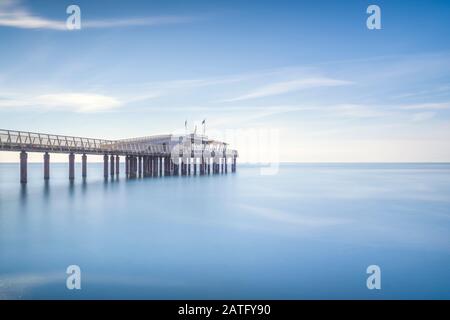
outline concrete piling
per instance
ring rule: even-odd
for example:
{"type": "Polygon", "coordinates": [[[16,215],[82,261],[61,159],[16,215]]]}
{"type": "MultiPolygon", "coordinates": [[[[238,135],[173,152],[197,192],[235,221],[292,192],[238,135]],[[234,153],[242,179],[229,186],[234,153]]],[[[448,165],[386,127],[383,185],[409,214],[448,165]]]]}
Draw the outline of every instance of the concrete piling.
{"type": "Polygon", "coordinates": [[[75,176],[75,157],[74,153],[70,153],[69,156],[69,180],[74,180],[75,176]]]}
{"type": "Polygon", "coordinates": [[[132,162],[131,168],[132,168],[131,172],[131,176],[134,178],[138,177],[137,176],[138,166],[138,160],[136,156],[132,156],[132,159],[131,164],[132,162]]]}
{"type": "Polygon", "coordinates": [[[130,170],[129,177],[132,178],[136,178],[135,163],[135,158],[134,156],[130,156],[129,163],[130,161],[129,170],[130,170]]]}
{"type": "Polygon", "coordinates": [[[142,158],[140,155],[138,158],[138,176],[141,177],[142,177],[142,158]]]}
{"type": "Polygon", "coordinates": [[[186,140],[186,136],[165,135],[119,140],[108,140],[61,136],[47,134],[25,133],[7,130],[0,130],[6,137],[0,145],[1,150],[20,152],[20,182],[27,183],[27,165],[28,157],[27,152],[43,152],[43,171],[44,180],[50,180],[50,153],[64,153],[69,155],[69,180],[75,180],[75,153],[80,154],[82,162],[81,167],[83,180],[87,177],[87,154],[99,156],[103,156],[103,162],[104,179],[120,175],[120,155],[125,157],[125,173],[127,177],[171,176],[172,175],[193,176],[225,173],[229,171],[228,164],[232,173],[236,171],[236,159],[238,155],[236,150],[227,150],[228,144],[201,136],[194,133],[189,136],[190,140],[186,140]],[[23,136],[28,138],[22,140],[23,136]]]}
{"type": "Polygon", "coordinates": [[[84,154],[82,156],[82,178],[86,178],[87,176],[87,156],[88,155],[84,154]]]}
{"type": "Polygon", "coordinates": [[[25,151],[21,151],[20,156],[20,182],[23,183],[27,183],[27,154],[25,151]]]}
{"type": "Polygon", "coordinates": [[[127,178],[129,176],[130,168],[130,164],[129,160],[130,160],[128,155],[126,155],[125,158],[125,173],[127,178]]]}
{"type": "Polygon", "coordinates": [[[104,155],[104,178],[107,179],[108,177],[108,155],[104,155]]]}
{"type": "Polygon", "coordinates": [[[112,155],[110,157],[110,174],[113,178],[115,171],[115,157],[116,156],[112,155]]]}
{"type": "Polygon", "coordinates": [[[148,158],[147,156],[143,156],[143,167],[142,169],[143,173],[143,177],[147,177],[148,173],[147,162],[147,158],[148,158]]]}
{"type": "Polygon", "coordinates": [[[48,152],[45,152],[43,157],[44,161],[44,180],[49,180],[50,176],[50,156],[48,152]]]}

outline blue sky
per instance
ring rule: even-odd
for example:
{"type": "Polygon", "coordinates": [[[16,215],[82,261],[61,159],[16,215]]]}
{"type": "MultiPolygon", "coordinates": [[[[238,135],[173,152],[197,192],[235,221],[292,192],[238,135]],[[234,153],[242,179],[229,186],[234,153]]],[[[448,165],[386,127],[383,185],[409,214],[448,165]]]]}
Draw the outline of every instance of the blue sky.
{"type": "MultiPolygon", "coordinates": [[[[264,160],[265,154],[250,148],[241,136],[277,131],[276,143],[280,161],[450,161],[450,28],[450,3],[446,1],[218,1],[50,1],[0,0],[0,128],[107,138],[123,138],[183,130],[184,120],[188,119],[191,128],[206,117],[208,134],[228,139],[240,150],[243,161],[264,160]],[[81,6],[82,30],[70,31],[65,29],[66,9],[71,3],[81,6]],[[372,3],[381,7],[382,30],[366,29],[366,9],[372,3]]],[[[0,161],[18,160],[16,155],[0,153],[0,161]]],[[[260,139],[258,148],[265,148],[266,139],[260,139]]]]}

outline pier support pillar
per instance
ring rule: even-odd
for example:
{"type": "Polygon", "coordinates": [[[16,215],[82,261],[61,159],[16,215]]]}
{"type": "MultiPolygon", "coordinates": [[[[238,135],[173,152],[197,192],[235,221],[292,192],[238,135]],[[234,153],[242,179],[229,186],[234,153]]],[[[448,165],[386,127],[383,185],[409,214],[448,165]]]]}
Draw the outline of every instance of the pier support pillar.
{"type": "Polygon", "coordinates": [[[147,160],[148,162],[148,156],[143,156],[143,177],[147,177],[148,173],[147,160]]]}
{"type": "Polygon", "coordinates": [[[155,163],[155,158],[153,155],[150,160],[150,163],[151,175],[153,178],[156,174],[155,163]]]}
{"type": "Polygon", "coordinates": [[[173,166],[173,175],[178,176],[179,174],[179,158],[176,158],[172,160],[173,166]]]}
{"type": "Polygon", "coordinates": [[[207,174],[209,175],[211,172],[211,158],[208,158],[207,161],[207,174]]]}
{"type": "Polygon", "coordinates": [[[151,177],[153,176],[153,157],[151,156],[149,156],[148,163],[148,176],[151,177]]]}
{"type": "Polygon", "coordinates": [[[153,156],[149,156],[148,163],[148,173],[149,177],[152,177],[153,175],[153,156]]]}
{"type": "Polygon", "coordinates": [[[129,178],[132,178],[133,176],[133,156],[129,155],[131,156],[128,156],[128,160],[129,172],[129,178]]]}
{"type": "Polygon", "coordinates": [[[120,171],[120,158],[118,154],[116,157],[116,175],[118,178],[120,171]]]}
{"type": "Polygon", "coordinates": [[[191,168],[192,158],[187,158],[187,174],[190,175],[191,175],[191,168]]]}
{"type": "Polygon", "coordinates": [[[226,160],[228,160],[225,156],[224,161],[224,166],[225,174],[229,173],[228,172],[228,161],[226,160]]]}
{"type": "Polygon", "coordinates": [[[21,151],[20,156],[20,182],[23,183],[27,183],[27,154],[25,151],[21,151]]]}
{"type": "Polygon", "coordinates": [[[163,158],[164,162],[164,176],[168,176],[168,158],[166,157],[163,158]]]}
{"type": "Polygon", "coordinates": [[[135,158],[134,156],[130,156],[130,178],[136,178],[136,169],[135,158]]]}
{"type": "Polygon", "coordinates": [[[74,180],[75,176],[75,155],[72,153],[70,153],[69,156],[69,180],[74,180]]]}
{"type": "Polygon", "coordinates": [[[130,156],[126,155],[125,158],[125,172],[127,178],[129,176],[130,168],[130,156]]]}
{"type": "Polygon", "coordinates": [[[50,176],[50,156],[48,152],[45,152],[44,157],[43,155],[44,161],[44,180],[49,180],[50,176]]]}
{"type": "Polygon", "coordinates": [[[193,158],[193,174],[194,176],[197,175],[197,158],[193,158]]]}
{"type": "Polygon", "coordinates": [[[159,157],[159,176],[162,176],[162,166],[163,164],[162,157],[159,157]]]}
{"type": "Polygon", "coordinates": [[[113,176],[114,176],[115,170],[115,157],[116,156],[112,155],[110,157],[110,175],[113,176]]]}
{"type": "Polygon", "coordinates": [[[236,172],[236,158],[234,155],[232,162],[232,171],[233,173],[236,172]]]}
{"type": "Polygon", "coordinates": [[[87,176],[87,156],[88,155],[84,154],[82,156],[82,178],[86,178],[87,176]]]}
{"type": "Polygon", "coordinates": [[[138,173],[139,177],[142,177],[142,156],[139,156],[138,159],[138,173]]]}
{"type": "Polygon", "coordinates": [[[105,154],[104,157],[104,178],[107,179],[108,177],[108,155],[105,154]]]}

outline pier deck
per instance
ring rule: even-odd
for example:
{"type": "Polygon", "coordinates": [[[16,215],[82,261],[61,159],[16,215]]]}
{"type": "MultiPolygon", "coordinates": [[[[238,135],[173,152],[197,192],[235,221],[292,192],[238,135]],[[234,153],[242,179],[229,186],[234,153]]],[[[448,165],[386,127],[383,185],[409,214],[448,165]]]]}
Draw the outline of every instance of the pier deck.
{"type": "Polygon", "coordinates": [[[175,135],[163,135],[129,139],[115,140],[110,140],[60,135],[0,129],[0,151],[15,151],[20,153],[21,183],[27,183],[27,152],[44,152],[44,179],[50,179],[50,158],[49,153],[65,153],[69,155],[69,180],[75,179],[74,166],[75,154],[82,154],[82,177],[86,179],[87,173],[86,164],[88,155],[104,155],[104,175],[106,179],[110,175],[119,175],[120,156],[125,156],[126,172],[127,177],[173,175],[189,175],[198,173],[201,175],[213,173],[227,173],[228,164],[231,159],[231,172],[236,172],[236,159],[238,155],[238,151],[228,148],[227,143],[208,139],[206,136],[191,134],[183,136],[175,135]]]}

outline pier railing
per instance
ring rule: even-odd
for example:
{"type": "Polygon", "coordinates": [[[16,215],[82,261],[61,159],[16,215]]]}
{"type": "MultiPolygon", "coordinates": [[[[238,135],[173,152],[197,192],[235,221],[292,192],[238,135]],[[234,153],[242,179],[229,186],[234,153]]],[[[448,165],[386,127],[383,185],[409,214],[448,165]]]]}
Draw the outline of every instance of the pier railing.
{"type": "Polygon", "coordinates": [[[120,140],[110,140],[70,136],[39,133],[0,129],[0,150],[7,151],[20,151],[39,152],[62,153],[72,153],[95,154],[102,155],[106,154],[123,155],[130,155],[167,156],[179,152],[185,155],[193,153],[197,156],[201,156],[202,153],[229,157],[238,155],[235,150],[225,149],[223,144],[192,144],[186,141],[181,144],[173,146],[162,144],[153,143],[143,140],[134,139],[120,140]]]}
{"type": "Polygon", "coordinates": [[[82,158],[82,177],[87,178],[87,154],[103,155],[104,166],[103,167],[105,180],[110,176],[119,175],[120,167],[120,155],[125,156],[126,176],[131,177],[173,175],[190,175],[193,166],[193,175],[197,175],[197,167],[199,168],[199,174],[203,175],[208,174],[227,173],[228,163],[231,157],[232,162],[231,167],[232,172],[236,172],[236,159],[238,155],[236,150],[227,149],[225,143],[210,142],[206,143],[200,140],[201,144],[191,140],[182,140],[176,144],[166,143],[154,143],[148,140],[110,140],[38,133],[0,129],[0,151],[20,151],[20,183],[27,183],[27,152],[44,152],[44,179],[50,179],[50,153],[69,153],[69,180],[75,180],[75,153],[83,154],[82,158]],[[197,166],[197,159],[201,159],[201,163],[197,166]]]}
{"type": "Polygon", "coordinates": [[[109,140],[60,135],[46,134],[20,131],[6,130],[0,129],[0,150],[11,151],[19,151],[23,150],[41,152],[66,153],[108,154],[127,155],[161,155],[168,151],[163,146],[159,145],[145,146],[138,143],[124,142],[109,140]]]}

